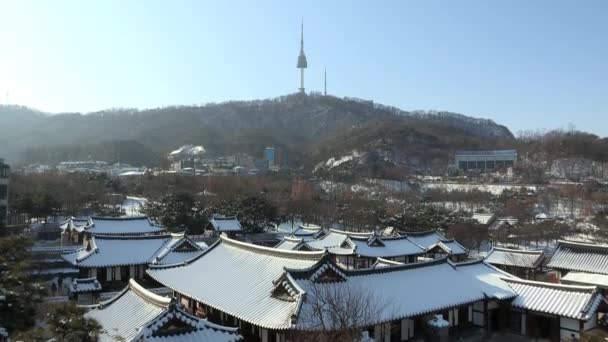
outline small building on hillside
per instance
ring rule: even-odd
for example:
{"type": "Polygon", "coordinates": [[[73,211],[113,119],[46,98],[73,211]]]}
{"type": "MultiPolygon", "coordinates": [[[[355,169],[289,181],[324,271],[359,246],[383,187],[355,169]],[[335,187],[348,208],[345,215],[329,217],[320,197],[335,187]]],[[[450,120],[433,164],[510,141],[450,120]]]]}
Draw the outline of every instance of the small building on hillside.
{"type": "Polygon", "coordinates": [[[542,265],[545,258],[544,252],[540,250],[535,251],[531,250],[521,250],[495,247],[486,255],[485,260],[486,262],[514,275],[515,275],[524,279],[536,279],[536,275],[541,271],[542,265]]]}
{"type": "Polygon", "coordinates": [[[608,245],[600,245],[570,241],[559,240],[555,250],[547,266],[557,271],[557,277],[561,282],[571,284],[598,286],[605,291],[608,290],[608,245]]]}
{"type": "Polygon", "coordinates": [[[184,342],[189,341],[212,342],[224,342],[243,341],[236,328],[231,328],[218,325],[185,312],[178,303],[173,302],[171,298],[160,296],[145,289],[134,280],[130,280],[129,285],[108,301],[90,307],[85,317],[96,320],[102,327],[98,340],[102,342],[109,342],[119,340],[127,342],[184,342]]]}
{"type": "Polygon", "coordinates": [[[479,150],[477,151],[457,151],[455,154],[455,164],[458,169],[464,171],[476,170],[481,171],[501,169],[512,167],[517,164],[518,156],[517,150],[479,150]]]}

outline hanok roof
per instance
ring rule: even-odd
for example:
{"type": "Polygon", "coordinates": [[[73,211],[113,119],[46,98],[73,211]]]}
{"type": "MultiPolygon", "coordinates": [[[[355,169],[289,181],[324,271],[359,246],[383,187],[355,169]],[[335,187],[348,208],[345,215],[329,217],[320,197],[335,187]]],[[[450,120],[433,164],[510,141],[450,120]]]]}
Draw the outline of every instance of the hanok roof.
{"type": "Polygon", "coordinates": [[[577,242],[560,240],[547,266],[556,269],[594,273],[608,275],[608,245],[597,245],[577,242]]]}
{"type": "Polygon", "coordinates": [[[601,294],[596,287],[590,286],[578,286],[547,283],[509,278],[503,278],[518,295],[511,303],[513,307],[564,317],[587,321],[592,318],[603,298],[601,294]]]}
{"type": "Polygon", "coordinates": [[[356,246],[345,232],[335,230],[331,230],[320,238],[307,241],[303,244],[307,247],[312,250],[328,250],[331,254],[345,255],[349,255],[355,253],[356,246]]]}
{"type": "Polygon", "coordinates": [[[479,224],[486,225],[492,222],[492,220],[495,218],[495,214],[488,214],[476,213],[472,215],[472,219],[478,222],[479,224]]]}
{"type": "Polygon", "coordinates": [[[296,237],[303,237],[318,238],[323,232],[323,230],[321,226],[312,224],[304,225],[305,224],[300,224],[297,228],[292,231],[291,234],[292,235],[296,237]]]}
{"type": "Polygon", "coordinates": [[[106,342],[115,341],[119,338],[123,338],[126,341],[131,341],[136,335],[140,327],[160,315],[170,304],[170,298],[159,296],[148,291],[131,279],[128,286],[113,298],[107,301],[91,307],[93,309],[86,313],[84,317],[95,319],[102,327],[102,332],[99,337],[99,342],[106,342]]]}
{"type": "Polygon", "coordinates": [[[427,251],[431,251],[435,249],[440,249],[444,252],[449,255],[462,255],[467,253],[466,249],[455,240],[453,239],[449,239],[451,240],[444,240],[440,241],[434,245],[430,246],[427,251]]]}
{"type": "Polygon", "coordinates": [[[608,289],[608,275],[573,271],[571,271],[561,278],[561,282],[566,284],[585,285],[597,286],[604,289],[608,289]]]}
{"type": "Polygon", "coordinates": [[[114,218],[92,217],[92,224],[86,228],[86,231],[92,234],[101,235],[137,235],[161,233],[166,231],[166,228],[158,225],[153,222],[147,217],[128,217],[114,218]]]}
{"type": "Polygon", "coordinates": [[[356,245],[355,253],[361,256],[368,257],[379,257],[386,258],[402,256],[419,255],[426,253],[425,249],[409,240],[407,236],[391,237],[380,237],[375,235],[367,238],[364,238],[351,236],[350,239],[356,245]]]}
{"type": "Polygon", "coordinates": [[[85,230],[88,226],[92,225],[92,221],[89,217],[89,219],[77,219],[73,217],[71,217],[68,219],[60,225],[60,227],[64,232],[67,231],[72,231],[81,232],[85,230]]]}
{"type": "Polygon", "coordinates": [[[296,250],[298,246],[302,244],[303,240],[302,238],[290,237],[284,237],[275,247],[275,248],[283,250],[296,250]]]}
{"type": "Polygon", "coordinates": [[[481,282],[482,290],[489,298],[506,299],[514,298],[516,294],[502,278],[504,277],[518,279],[518,278],[491,265],[480,259],[478,260],[458,263],[454,264],[458,271],[463,272],[475,278],[481,282]]]}
{"type": "Polygon", "coordinates": [[[196,259],[190,261],[179,267],[153,266],[146,271],[152,278],[164,285],[180,293],[244,321],[269,329],[287,329],[291,327],[291,317],[296,311],[297,303],[276,298],[271,295],[275,287],[274,283],[286,269],[305,269],[310,267],[323,257],[324,252],[286,251],[244,243],[221,236],[219,240],[196,259]]]}
{"type": "Polygon", "coordinates": [[[87,246],[79,249],[74,252],[61,255],[65,260],[78,267],[108,267],[134,265],[144,265],[149,263],[168,264],[178,263],[195,257],[203,251],[203,248],[195,243],[190,243],[189,239],[176,235],[127,236],[94,236],[87,242],[87,246]],[[189,248],[183,250],[180,248],[185,245],[189,248]]]}
{"type": "Polygon", "coordinates": [[[378,314],[373,316],[373,321],[363,323],[369,325],[401,319],[439,311],[449,308],[464,305],[483,300],[487,295],[484,291],[484,283],[464,272],[460,272],[444,258],[422,263],[396,265],[372,269],[345,270],[329,266],[333,264],[328,257],[308,270],[287,270],[296,291],[296,296],[306,293],[306,299],[301,301],[301,311],[296,325],[300,328],[307,328],[315,300],[315,294],[329,291],[333,293],[349,293],[354,290],[360,292],[362,296],[370,295],[374,296],[373,300],[380,306],[378,314]]]}
{"type": "Polygon", "coordinates": [[[453,239],[448,239],[437,231],[435,230],[429,230],[431,231],[413,232],[400,232],[404,235],[412,242],[418,245],[427,250],[430,250],[438,246],[445,251],[448,255],[459,255],[467,253],[466,249],[456,241],[453,239]]]}
{"type": "Polygon", "coordinates": [[[74,279],[70,285],[70,293],[79,293],[96,292],[102,290],[102,286],[95,277],[92,278],[74,279]]]}
{"type": "Polygon", "coordinates": [[[485,259],[486,262],[493,265],[510,266],[524,268],[535,269],[541,265],[544,259],[544,253],[542,250],[534,251],[503,248],[494,247],[488,254],[485,259]]]}
{"type": "Polygon", "coordinates": [[[215,216],[210,220],[210,224],[213,229],[218,232],[238,232],[242,231],[242,227],[240,223],[236,217],[223,217],[215,216]]]}
{"type": "Polygon", "coordinates": [[[172,234],[172,238],[155,256],[151,262],[153,264],[166,265],[182,263],[197,257],[207,248],[203,241],[203,243],[196,243],[186,236],[172,234]]]}
{"type": "Polygon", "coordinates": [[[240,341],[244,339],[238,333],[238,329],[226,327],[219,325],[189,314],[176,305],[172,304],[158,316],[145,324],[133,339],[133,341],[150,342],[191,342],[195,341],[206,342],[225,342],[240,341]]]}

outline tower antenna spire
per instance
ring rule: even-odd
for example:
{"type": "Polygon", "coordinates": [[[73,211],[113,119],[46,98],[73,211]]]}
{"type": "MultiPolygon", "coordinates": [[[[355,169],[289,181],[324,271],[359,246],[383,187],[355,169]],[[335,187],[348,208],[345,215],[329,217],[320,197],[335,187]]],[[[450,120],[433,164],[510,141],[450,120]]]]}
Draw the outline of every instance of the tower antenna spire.
{"type": "Polygon", "coordinates": [[[301,24],[301,53],[303,53],[304,47],[304,34],[303,32],[304,28],[303,19],[302,17],[301,24]]]}
{"type": "Polygon", "coordinates": [[[305,94],[304,81],[304,71],[307,67],[307,60],[304,51],[304,36],[303,31],[304,27],[303,23],[303,19],[302,18],[301,27],[301,48],[300,53],[298,57],[297,68],[301,69],[300,70],[300,87],[299,89],[300,93],[305,94]]]}

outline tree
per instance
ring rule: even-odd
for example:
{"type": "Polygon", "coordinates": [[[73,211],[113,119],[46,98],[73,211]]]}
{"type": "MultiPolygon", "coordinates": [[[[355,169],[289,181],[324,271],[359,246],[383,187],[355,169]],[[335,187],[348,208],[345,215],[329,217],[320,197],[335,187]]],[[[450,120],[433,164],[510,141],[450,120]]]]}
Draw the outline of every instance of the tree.
{"type": "Polygon", "coordinates": [[[94,320],[84,317],[86,310],[78,307],[72,302],[66,302],[54,306],[48,314],[47,322],[49,325],[50,334],[60,342],[75,341],[87,342],[88,341],[95,341],[96,335],[101,331],[101,326],[94,320]]]}
{"type": "Polygon", "coordinates": [[[43,288],[37,282],[32,282],[29,276],[32,267],[29,250],[32,244],[31,240],[18,236],[11,236],[0,238],[0,326],[4,327],[10,332],[17,330],[25,330],[34,325],[35,321],[36,305],[42,300],[43,288]]]}
{"type": "Polygon", "coordinates": [[[205,208],[201,208],[200,202],[197,202],[191,194],[184,192],[172,193],[164,196],[157,201],[148,201],[142,209],[145,214],[155,219],[172,231],[185,231],[191,234],[200,234],[206,225],[207,219],[205,208]]]}
{"type": "Polygon", "coordinates": [[[348,284],[318,283],[311,282],[310,288],[307,289],[306,302],[302,307],[298,322],[306,331],[301,334],[295,333],[295,340],[327,342],[332,341],[345,342],[360,341],[363,329],[375,323],[388,311],[395,310],[395,307],[383,299],[380,295],[360,286],[348,284]]]}

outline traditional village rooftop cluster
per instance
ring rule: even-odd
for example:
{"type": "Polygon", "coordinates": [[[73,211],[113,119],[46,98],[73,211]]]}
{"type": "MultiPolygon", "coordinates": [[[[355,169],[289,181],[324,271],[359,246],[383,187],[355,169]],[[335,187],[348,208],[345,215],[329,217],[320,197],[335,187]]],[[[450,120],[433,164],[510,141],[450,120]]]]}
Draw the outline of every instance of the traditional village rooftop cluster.
{"type": "Polygon", "coordinates": [[[326,307],[330,298],[353,301],[349,306],[361,305],[362,299],[367,299],[374,313],[353,321],[361,334],[377,341],[407,340],[441,334],[454,337],[472,329],[489,333],[503,329],[522,335],[548,338],[556,340],[580,336],[596,326],[599,312],[606,310],[603,294],[608,287],[608,247],[564,241],[559,241],[551,258],[543,252],[494,247],[484,259],[472,259],[465,247],[437,231],[405,232],[389,229],[379,232],[351,232],[310,225],[301,225],[281,236],[280,242],[273,247],[250,244],[236,217],[213,217],[204,238],[172,234],[146,217],[110,219],[92,216],[83,220],[71,219],[62,224],[64,239],[71,247],[39,249],[32,252],[45,255],[47,261],[59,258],[71,272],[67,284],[71,299],[88,308],[87,317],[96,319],[103,327],[101,341],[110,341],[118,335],[128,341],[293,341],[314,331],[340,329],[320,307],[326,307]]]}

